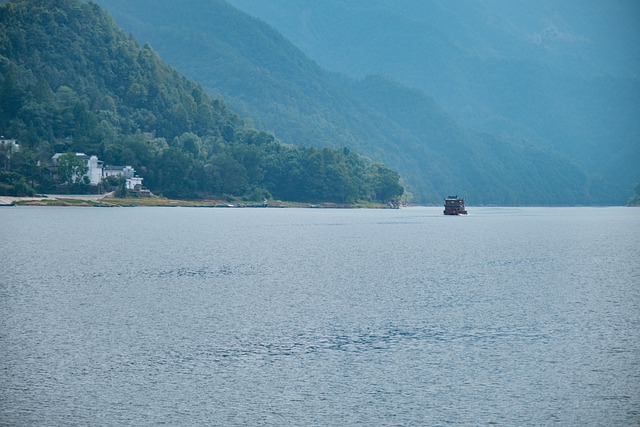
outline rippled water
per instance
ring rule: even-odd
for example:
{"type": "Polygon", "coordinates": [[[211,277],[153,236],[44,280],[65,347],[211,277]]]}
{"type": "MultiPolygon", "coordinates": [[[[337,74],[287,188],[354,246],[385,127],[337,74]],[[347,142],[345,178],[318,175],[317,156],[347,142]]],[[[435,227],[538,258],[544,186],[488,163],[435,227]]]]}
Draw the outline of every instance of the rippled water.
{"type": "Polygon", "coordinates": [[[44,207],[0,208],[0,362],[0,425],[267,425],[280,426],[411,425],[640,425],[640,209],[627,208],[472,208],[468,217],[444,217],[440,208],[380,210],[136,208],[109,209],[44,207]]]}

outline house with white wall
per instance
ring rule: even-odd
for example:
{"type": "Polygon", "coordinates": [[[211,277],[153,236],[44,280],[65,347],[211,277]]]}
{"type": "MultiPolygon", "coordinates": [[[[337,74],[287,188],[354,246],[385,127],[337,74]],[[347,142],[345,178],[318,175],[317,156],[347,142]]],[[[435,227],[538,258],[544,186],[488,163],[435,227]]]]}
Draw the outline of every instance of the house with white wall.
{"type": "Polygon", "coordinates": [[[133,167],[129,166],[110,166],[108,165],[103,167],[102,174],[103,179],[109,176],[123,176],[128,179],[135,177],[135,171],[133,167]]]}
{"type": "MultiPolygon", "coordinates": [[[[89,180],[90,185],[96,186],[102,182],[102,174],[103,162],[98,160],[97,155],[89,156],[84,153],[75,153],[76,157],[81,159],[85,162],[88,169],[85,175],[89,180]]],[[[56,153],[52,158],[52,165],[55,171],[57,169],[60,157],[67,153],[56,153]]],[[[82,179],[82,177],[76,177],[75,180],[78,181],[82,179]]]]}
{"type": "Polygon", "coordinates": [[[140,191],[142,188],[142,184],[143,178],[135,176],[131,178],[127,178],[125,186],[128,190],[140,191]]]}
{"type": "Polygon", "coordinates": [[[0,153],[4,158],[5,168],[10,170],[11,159],[13,154],[20,151],[20,147],[15,139],[7,139],[3,136],[0,136],[0,153]]]}
{"type": "Polygon", "coordinates": [[[7,139],[3,136],[0,136],[0,146],[3,148],[7,149],[11,152],[15,152],[19,151],[19,145],[15,139],[7,139]]]}
{"type": "MultiPolygon", "coordinates": [[[[95,155],[89,156],[84,153],[75,153],[76,157],[80,158],[85,161],[88,168],[86,175],[89,179],[90,185],[95,186],[99,185],[105,179],[110,176],[124,176],[126,180],[125,188],[132,190],[141,190],[143,178],[135,176],[135,169],[131,166],[105,166],[103,161],[100,161],[95,155]]],[[[52,164],[55,170],[58,166],[59,157],[67,153],[56,153],[52,158],[52,164]]]]}
{"type": "Polygon", "coordinates": [[[89,175],[90,185],[99,185],[102,181],[102,174],[103,162],[98,160],[97,156],[94,155],[89,157],[87,161],[88,169],[87,175],[89,175]]]}

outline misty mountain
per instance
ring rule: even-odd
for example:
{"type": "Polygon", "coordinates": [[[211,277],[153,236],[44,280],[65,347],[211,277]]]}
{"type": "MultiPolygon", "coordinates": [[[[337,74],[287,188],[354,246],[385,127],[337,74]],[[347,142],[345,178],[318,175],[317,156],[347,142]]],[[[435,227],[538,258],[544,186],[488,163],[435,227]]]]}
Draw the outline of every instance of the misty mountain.
{"type": "Polygon", "coordinates": [[[409,86],[420,88],[434,97],[443,108],[462,124],[481,131],[514,136],[567,154],[591,174],[603,176],[615,183],[615,194],[631,194],[634,184],[640,180],[640,102],[640,5],[634,0],[599,2],[538,0],[534,1],[472,0],[452,1],[442,0],[324,0],[228,0],[232,4],[272,25],[309,56],[327,69],[358,78],[373,74],[383,74],[409,86]]]}
{"type": "Polygon", "coordinates": [[[254,121],[258,127],[271,131],[285,143],[354,148],[378,161],[382,161],[400,172],[419,202],[439,203],[442,196],[450,192],[464,194],[471,203],[500,204],[555,204],[622,203],[629,194],[612,194],[604,182],[583,172],[579,166],[547,145],[526,137],[471,130],[461,126],[429,96],[421,91],[409,89],[384,78],[354,79],[328,72],[306,56],[271,27],[219,0],[196,0],[186,5],[169,0],[128,2],[123,0],[100,0],[121,26],[141,40],[148,41],[166,60],[210,91],[223,97],[228,105],[254,121]]]}

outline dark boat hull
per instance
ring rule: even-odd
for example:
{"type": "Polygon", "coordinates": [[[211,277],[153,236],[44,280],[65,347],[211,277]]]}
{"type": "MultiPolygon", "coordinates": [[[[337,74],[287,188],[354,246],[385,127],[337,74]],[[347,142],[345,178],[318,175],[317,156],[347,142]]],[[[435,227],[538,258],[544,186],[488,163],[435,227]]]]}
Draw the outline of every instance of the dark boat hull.
{"type": "Polygon", "coordinates": [[[444,215],[467,215],[467,211],[466,210],[462,211],[457,211],[453,212],[445,210],[444,213],[444,215]]]}

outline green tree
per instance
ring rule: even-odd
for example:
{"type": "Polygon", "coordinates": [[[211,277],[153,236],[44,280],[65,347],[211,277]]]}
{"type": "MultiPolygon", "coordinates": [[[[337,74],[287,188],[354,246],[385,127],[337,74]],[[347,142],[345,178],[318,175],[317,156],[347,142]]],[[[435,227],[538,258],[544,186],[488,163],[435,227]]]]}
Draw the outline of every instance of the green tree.
{"type": "Polygon", "coordinates": [[[628,205],[631,206],[640,206],[640,183],[638,183],[635,187],[635,195],[631,197],[628,201],[628,205]]]}
{"type": "Polygon", "coordinates": [[[71,152],[64,154],[58,158],[58,175],[61,182],[68,185],[81,181],[83,176],[88,172],[88,167],[85,161],[71,152]]]}
{"type": "Polygon", "coordinates": [[[190,153],[196,158],[200,157],[202,148],[202,142],[199,136],[191,132],[186,132],[181,135],[175,139],[174,145],[179,148],[188,153],[190,153]]]}
{"type": "Polygon", "coordinates": [[[0,119],[10,119],[16,115],[24,101],[23,96],[23,92],[18,81],[16,66],[11,63],[8,66],[0,68],[1,77],[0,82],[0,119]]]}
{"type": "Polygon", "coordinates": [[[376,196],[376,200],[386,203],[391,202],[398,202],[404,192],[404,188],[400,182],[400,177],[398,173],[382,165],[374,165],[373,187],[376,196]]]}
{"type": "Polygon", "coordinates": [[[246,168],[240,163],[231,157],[222,155],[224,156],[218,156],[212,159],[212,164],[219,172],[221,180],[219,184],[220,186],[217,192],[221,194],[242,195],[248,186],[248,181],[246,168]]]}
{"type": "Polygon", "coordinates": [[[17,196],[17,197],[26,196],[33,196],[35,193],[33,189],[20,174],[14,172],[4,171],[0,171],[0,195],[17,196]]]}

